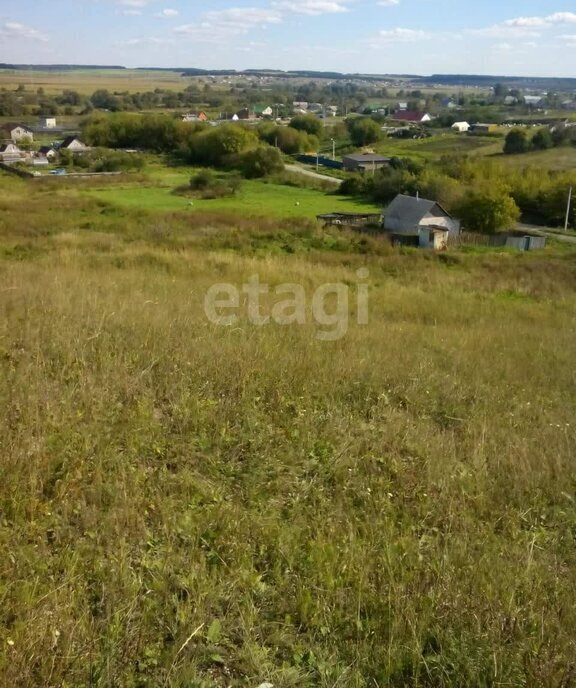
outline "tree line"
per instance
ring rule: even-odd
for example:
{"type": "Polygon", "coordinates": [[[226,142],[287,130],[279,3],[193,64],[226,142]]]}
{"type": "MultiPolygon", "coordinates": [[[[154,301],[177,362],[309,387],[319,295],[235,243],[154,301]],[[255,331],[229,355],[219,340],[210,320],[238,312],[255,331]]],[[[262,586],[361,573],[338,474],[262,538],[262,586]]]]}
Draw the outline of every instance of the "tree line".
{"type": "MultiPolygon", "coordinates": [[[[392,158],[389,167],[383,168],[370,175],[358,175],[345,180],[341,186],[340,193],[365,197],[378,204],[386,205],[399,193],[422,197],[439,202],[445,209],[461,219],[468,229],[485,233],[493,233],[511,228],[522,216],[526,221],[541,225],[560,226],[564,222],[569,189],[576,186],[576,171],[555,172],[532,167],[509,169],[495,162],[447,156],[436,162],[424,164],[405,159],[392,158]]],[[[576,214],[573,207],[570,222],[575,224],[576,214]]]]}

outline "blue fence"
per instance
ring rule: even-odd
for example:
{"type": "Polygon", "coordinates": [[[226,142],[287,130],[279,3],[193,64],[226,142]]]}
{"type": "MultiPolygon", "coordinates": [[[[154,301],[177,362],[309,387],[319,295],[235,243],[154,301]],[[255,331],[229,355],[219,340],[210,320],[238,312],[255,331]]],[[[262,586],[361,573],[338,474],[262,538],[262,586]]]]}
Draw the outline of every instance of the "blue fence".
{"type": "Polygon", "coordinates": [[[334,169],[343,169],[343,163],[332,159],[321,156],[299,155],[295,157],[297,161],[307,164],[314,165],[318,164],[318,165],[334,169]]]}

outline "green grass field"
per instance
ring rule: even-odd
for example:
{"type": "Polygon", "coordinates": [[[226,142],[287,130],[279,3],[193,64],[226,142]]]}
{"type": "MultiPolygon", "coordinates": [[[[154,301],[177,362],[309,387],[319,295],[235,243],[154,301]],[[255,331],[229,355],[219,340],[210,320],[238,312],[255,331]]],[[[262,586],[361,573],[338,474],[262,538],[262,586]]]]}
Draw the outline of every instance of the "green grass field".
{"type": "Polygon", "coordinates": [[[572,170],[576,167],[576,147],[568,146],[564,146],[543,151],[536,151],[523,154],[513,155],[496,155],[492,158],[504,166],[518,168],[527,167],[559,171],[572,170]]]}
{"type": "Polygon", "coordinates": [[[378,152],[391,156],[406,157],[422,161],[434,160],[443,155],[483,155],[501,152],[503,143],[500,139],[492,137],[459,135],[460,134],[434,132],[432,137],[427,139],[399,139],[390,137],[385,139],[375,147],[378,152]]]}
{"type": "Polygon", "coordinates": [[[186,185],[196,168],[169,168],[153,163],[147,170],[147,174],[151,180],[150,184],[123,184],[98,188],[91,188],[85,192],[89,196],[128,208],[141,208],[149,210],[198,212],[209,211],[216,211],[276,217],[297,217],[314,219],[316,215],[331,212],[380,212],[379,207],[330,193],[323,193],[309,189],[262,182],[258,180],[243,180],[240,190],[234,196],[223,198],[206,200],[176,195],[172,192],[177,186],[186,185]]]}
{"type": "MultiPolygon", "coordinates": [[[[0,172],[0,613],[0,686],[13,687],[111,688],[254,688],[267,680],[277,688],[494,688],[498,686],[573,686],[576,654],[576,497],[575,466],[576,248],[557,245],[538,253],[452,251],[442,255],[390,247],[384,239],[329,229],[292,214],[289,191],[261,187],[269,218],[246,218],[247,201],[233,212],[179,211],[171,207],[168,187],[87,190],[56,180],[29,184],[0,172]],[[237,321],[227,328],[210,322],[203,305],[209,289],[220,282],[239,287],[255,274],[271,289],[261,300],[261,317],[275,312],[281,283],[300,284],[306,304],[303,324],[256,326],[244,297],[238,301],[237,321]],[[320,341],[318,334],[334,328],[335,301],[323,301],[323,322],[311,308],[323,285],[338,283],[349,299],[340,315],[347,331],[336,341],[320,341]],[[368,285],[368,324],[359,324],[359,281],[368,285]]],[[[246,196],[259,197],[251,183],[246,196]]]]}

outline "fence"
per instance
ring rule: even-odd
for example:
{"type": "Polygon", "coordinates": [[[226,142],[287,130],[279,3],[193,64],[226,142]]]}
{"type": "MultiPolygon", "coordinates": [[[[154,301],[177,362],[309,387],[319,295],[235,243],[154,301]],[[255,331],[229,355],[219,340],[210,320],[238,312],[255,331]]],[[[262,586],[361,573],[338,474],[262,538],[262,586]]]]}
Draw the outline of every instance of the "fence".
{"type": "Polygon", "coordinates": [[[312,165],[317,165],[333,169],[343,169],[343,163],[323,156],[301,155],[296,156],[297,161],[312,165]]]}

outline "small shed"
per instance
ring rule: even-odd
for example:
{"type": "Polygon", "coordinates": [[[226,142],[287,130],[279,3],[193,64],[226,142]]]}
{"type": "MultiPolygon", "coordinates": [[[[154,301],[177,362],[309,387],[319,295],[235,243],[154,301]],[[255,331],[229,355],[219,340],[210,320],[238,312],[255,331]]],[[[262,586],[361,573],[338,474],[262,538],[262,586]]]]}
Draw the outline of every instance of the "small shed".
{"type": "Polygon", "coordinates": [[[424,248],[430,248],[441,250],[447,248],[449,239],[457,237],[460,233],[460,222],[435,201],[399,194],[389,206],[384,217],[384,230],[389,233],[394,243],[412,244],[424,248]]]}
{"type": "Polygon", "coordinates": [[[470,127],[469,133],[480,135],[490,134],[494,133],[498,131],[498,125],[491,123],[476,123],[470,127]]]}
{"type": "Polygon", "coordinates": [[[55,129],[57,126],[57,121],[55,117],[41,117],[40,120],[40,127],[44,129],[55,129]]]}

